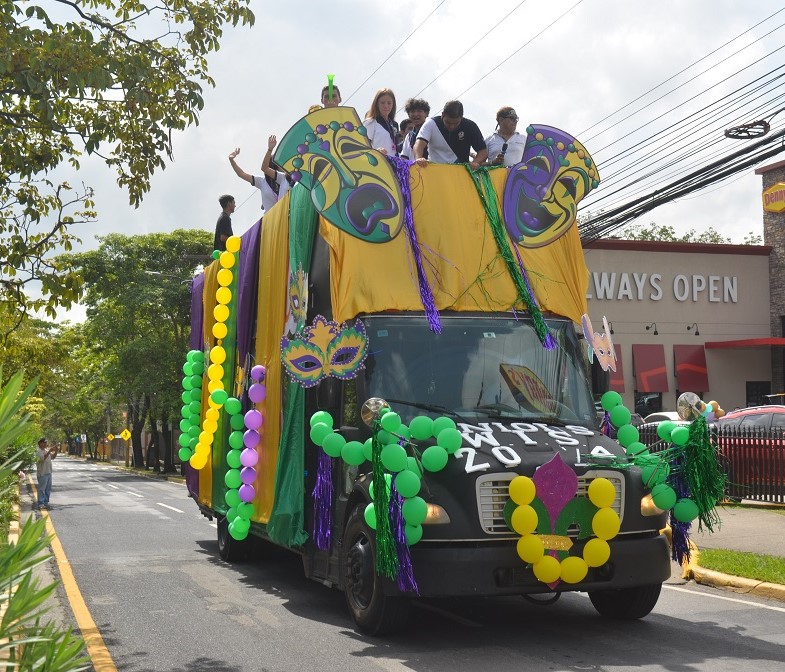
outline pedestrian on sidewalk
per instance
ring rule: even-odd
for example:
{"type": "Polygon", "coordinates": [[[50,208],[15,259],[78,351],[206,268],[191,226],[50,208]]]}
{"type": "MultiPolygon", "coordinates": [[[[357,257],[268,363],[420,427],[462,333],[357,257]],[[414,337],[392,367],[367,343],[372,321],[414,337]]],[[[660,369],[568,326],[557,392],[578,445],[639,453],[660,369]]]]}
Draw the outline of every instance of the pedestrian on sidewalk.
{"type": "Polygon", "coordinates": [[[51,489],[52,475],[52,462],[57,455],[57,447],[53,445],[50,449],[46,438],[42,437],[38,442],[37,453],[38,460],[36,466],[37,471],[38,493],[38,497],[33,509],[50,509],[49,502],[51,489]]]}

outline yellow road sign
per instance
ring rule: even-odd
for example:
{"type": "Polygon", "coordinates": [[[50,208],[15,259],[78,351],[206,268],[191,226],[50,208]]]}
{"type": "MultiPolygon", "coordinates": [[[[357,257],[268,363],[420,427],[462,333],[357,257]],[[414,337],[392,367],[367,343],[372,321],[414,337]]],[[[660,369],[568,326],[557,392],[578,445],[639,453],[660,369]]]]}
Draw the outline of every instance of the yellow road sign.
{"type": "Polygon", "coordinates": [[[126,441],[130,439],[131,435],[130,431],[127,428],[122,431],[120,435],[122,439],[126,441]]]}
{"type": "Polygon", "coordinates": [[[109,434],[107,437],[109,441],[113,441],[115,437],[114,434],[109,434]]]}

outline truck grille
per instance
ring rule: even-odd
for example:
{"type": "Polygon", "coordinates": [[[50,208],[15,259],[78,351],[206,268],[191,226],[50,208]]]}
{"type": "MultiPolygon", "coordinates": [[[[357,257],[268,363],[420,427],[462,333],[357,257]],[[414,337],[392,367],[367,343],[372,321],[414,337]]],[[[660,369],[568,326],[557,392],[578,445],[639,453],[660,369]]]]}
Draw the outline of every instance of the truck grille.
{"type": "MultiPolygon", "coordinates": [[[[509,483],[518,474],[510,473],[482,475],[476,479],[476,491],[480,525],[487,534],[498,535],[514,535],[505,522],[503,514],[503,509],[509,498],[509,483]]],[[[589,484],[593,479],[601,477],[608,479],[614,485],[616,492],[616,497],[611,507],[623,521],[624,499],[624,478],[619,472],[607,470],[592,470],[578,477],[578,489],[575,497],[586,497],[589,484]]],[[[570,526],[569,531],[570,536],[576,536],[578,531],[577,526],[570,526]]]]}

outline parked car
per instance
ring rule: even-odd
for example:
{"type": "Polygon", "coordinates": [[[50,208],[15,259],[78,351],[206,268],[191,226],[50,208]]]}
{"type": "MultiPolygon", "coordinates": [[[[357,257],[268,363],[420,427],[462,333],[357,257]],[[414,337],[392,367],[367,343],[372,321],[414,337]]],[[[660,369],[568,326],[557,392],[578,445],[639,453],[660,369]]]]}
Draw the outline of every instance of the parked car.
{"type": "Polygon", "coordinates": [[[645,423],[658,423],[667,420],[677,422],[681,421],[683,419],[674,411],[663,411],[652,413],[646,416],[643,421],[645,423]]]}
{"type": "Polygon", "coordinates": [[[760,429],[785,429],[785,405],[766,405],[750,407],[732,411],[716,421],[719,428],[760,429]]]}

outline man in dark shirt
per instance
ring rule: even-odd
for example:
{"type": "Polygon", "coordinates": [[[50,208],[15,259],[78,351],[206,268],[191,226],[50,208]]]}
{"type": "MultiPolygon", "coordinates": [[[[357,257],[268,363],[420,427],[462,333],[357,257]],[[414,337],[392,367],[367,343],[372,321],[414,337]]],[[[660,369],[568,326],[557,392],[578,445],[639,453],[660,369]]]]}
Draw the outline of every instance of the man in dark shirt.
{"type": "Polygon", "coordinates": [[[414,147],[414,155],[416,159],[422,159],[427,148],[430,161],[441,163],[468,163],[474,169],[485,162],[487,155],[486,145],[482,134],[477,124],[463,116],[463,106],[460,101],[454,100],[446,103],[441,115],[427,119],[420,129],[414,147]],[[470,148],[475,149],[476,157],[470,162],[470,148]]]}
{"type": "Polygon", "coordinates": [[[215,233],[213,250],[224,251],[226,248],[226,240],[233,235],[230,215],[235,211],[235,200],[233,196],[227,194],[220,197],[219,202],[222,208],[222,212],[217,221],[215,233]]]}

